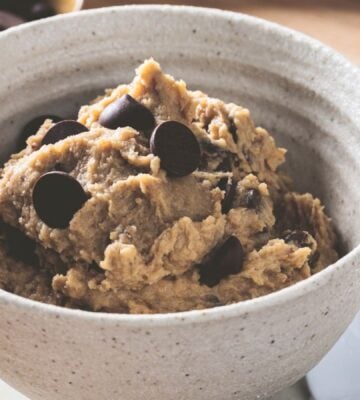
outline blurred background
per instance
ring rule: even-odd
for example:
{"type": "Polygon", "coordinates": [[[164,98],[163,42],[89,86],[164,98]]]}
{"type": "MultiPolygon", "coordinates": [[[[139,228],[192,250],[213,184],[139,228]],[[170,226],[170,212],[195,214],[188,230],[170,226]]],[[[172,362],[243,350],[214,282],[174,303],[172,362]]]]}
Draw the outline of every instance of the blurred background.
{"type": "Polygon", "coordinates": [[[360,0],[167,0],[163,1],[155,0],[140,0],[136,1],[120,0],[0,0],[0,31],[25,22],[50,16],[59,13],[75,11],[83,8],[87,9],[101,7],[130,4],[176,4],[209,7],[237,11],[264,18],[298,30],[316,38],[341,52],[356,64],[360,65],[360,0]]]}
{"type": "Polygon", "coordinates": [[[85,0],[85,8],[91,8],[103,6],[130,4],[178,4],[218,8],[242,12],[264,18],[290,27],[306,33],[322,41],[341,52],[355,63],[360,64],[360,0],[179,0],[181,1],[173,0],[159,1],[153,0],[131,1],[111,0],[85,0]]]}

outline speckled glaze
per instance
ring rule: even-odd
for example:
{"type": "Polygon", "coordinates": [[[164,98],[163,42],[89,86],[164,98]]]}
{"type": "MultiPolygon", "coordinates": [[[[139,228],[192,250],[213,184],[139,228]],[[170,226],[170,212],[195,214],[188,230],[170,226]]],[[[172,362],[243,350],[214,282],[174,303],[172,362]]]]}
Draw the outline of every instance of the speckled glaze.
{"type": "Polygon", "coordinates": [[[27,300],[0,290],[0,376],[33,400],[48,399],[57,400],[142,399],[251,400],[266,397],[299,379],[326,353],[350,322],[360,305],[360,193],[358,183],[360,172],[360,79],[355,68],[336,53],[303,35],[270,23],[243,15],[198,8],[158,6],[131,6],[85,12],[34,23],[0,34],[1,67],[0,84],[0,150],[3,161],[15,147],[14,139],[22,125],[33,116],[46,112],[72,116],[80,105],[103,88],[131,79],[134,67],[151,55],[161,62],[165,70],[187,81],[190,87],[203,89],[212,95],[245,105],[251,109],[256,122],[274,132],[280,144],[289,148],[287,165],[295,179],[296,187],[304,191],[309,190],[322,198],[340,231],[348,254],[326,270],[307,280],[279,292],[250,301],[209,310],[150,316],[110,315],[63,309],[27,300]]]}

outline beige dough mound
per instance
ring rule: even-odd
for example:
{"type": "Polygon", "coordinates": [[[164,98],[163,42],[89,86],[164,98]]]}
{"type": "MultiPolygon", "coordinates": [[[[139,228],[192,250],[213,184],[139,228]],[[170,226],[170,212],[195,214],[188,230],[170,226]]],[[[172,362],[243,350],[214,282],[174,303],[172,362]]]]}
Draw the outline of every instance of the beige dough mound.
{"type": "Polygon", "coordinates": [[[38,131],[28,138],[26,148],[11,158],[2,170],[0,182],[0,254],[3,261],[0,266],[0,288],[37,300],[68,307],[99,311],[130,313],[153,313],[183,311],[217,306],[257,297],[283,288],[306,278],[337,260],[335,234],[319,200],[310,195],[291,192],[288,178],[278,172],[278,168],[285,160],[285,150],[277,147],[274,140],[265,129],[254,126],[247,109],[212,98],[199,91],[189,91],[185,83],[163,73],[158,63],[149,59],[139,67],[132,83],[119,86],[80,109],[78,120],[84,127],[84,132],[73,134],[49,144],[42,143],[55,122],[47,119],[38,131]],[[132,126],[104,127],[101,123],[104,109],[128,94],[152,113],[156,127],[166,121],[176,121],[190,129],[200,146],[201,154],[196,170],[182,176],[174,176],[165,166],[165,156],[155,155],[151,148],[153,134],[132,126]],[[71,217],[66,227],[49,226],[34,203],[34,188],[44,174],[52,171],[60,171],[73,182],[78,181],[87,198],[71,217]]]}

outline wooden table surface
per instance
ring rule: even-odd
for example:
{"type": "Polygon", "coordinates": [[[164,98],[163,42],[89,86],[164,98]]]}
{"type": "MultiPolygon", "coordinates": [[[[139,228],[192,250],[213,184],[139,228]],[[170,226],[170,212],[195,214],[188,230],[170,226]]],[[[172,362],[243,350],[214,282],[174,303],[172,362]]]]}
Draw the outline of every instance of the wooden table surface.
{"type": "Polygon", "coordinates": [[[180,1],[174,0],[159,1],[153,0],[128,1],[116,0],[85,0],[85,4],[86,8],[126,4],[166,3],[167,4],[183,4],[226,9],[246,13],[268,19],[301,31],[320,40],[325,43],[338,50],[355,63],[360,65],[360,0],[184,0],[180,1]]]}

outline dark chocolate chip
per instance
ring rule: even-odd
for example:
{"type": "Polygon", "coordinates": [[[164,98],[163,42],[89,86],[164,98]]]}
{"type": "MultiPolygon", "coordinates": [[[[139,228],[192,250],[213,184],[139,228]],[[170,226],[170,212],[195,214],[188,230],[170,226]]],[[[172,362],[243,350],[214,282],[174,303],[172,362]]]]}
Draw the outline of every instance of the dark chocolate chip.
{"type": "Polygon", "coordinates": [[[215,146],[210,143],[206,142],[202,142],[204,143],[201,143],[201,150],[202,148],[201,155],[201,159],[199,165],[199,170],[207,170],[209,167],[209,162],[214,156],[216,150],[213,149],[217,146],[215,146]]]}
{"type": "Polygon", "coordinates": [[[297,247],[312,247],[310,242],[309,241],[309,236],[307,232],[306,231],[294,230],[296,231],[285,232],[283,238],[286,243],[290,243],[290,242],[294,243],[297,247]]]}
{"type": "Polygon", "coordinates": [[[199,167],[200,170],[204,170],[219,171],[227,172],[232,170],[231,165],[230,159],[231,157],[228,151],[225,150],[214,144],[209,141],[201,141],[201,147],[202,151],[201,160],[199,167]]]}
{"type": "Polygon", "coordinates": [[[25,263],[33,265],[37,263],[38,259],[35,253],[35,242],[19,230],[11,226],[7,225],[4,228],[5,237],[8,250],[8,254],[12,257],[25,263]]]}
{"type": "Polygon", "coordinates": [[[88,266],[88,267],[90,271],[98,274],[104,274],[105,271],[94,261],[88,266]]]}
{"type": "Polygon", "coordinates": [[[44,137],[42,141],[42,145],[53,144],[70,136],[79,134],[88,131],[88,128],[76,121],[72,120],[65,120],[55,124],[52,128],[50,128],[44,137]]]}
{"type": "Polygon", "coordinates": [[[240,272],[242,268],[244,259],[244,252],[241,243],[235,236],[231,236],[220,246],[215,248],[207,257],[205,261],[199,266],[200,278],[200,283],[212,287],[216,285],[224,278],[232,274],[235,274],[240,272]]]}
{"type": "Polygon", "coordinates": [[[229,177],[224,177],[219,181],[218,186],[219,188],[225,192],[224,197],[221,204],[222,208],[222,214],[223,212],[225,214],[229,212],[232,207],[232,205],[236,192],[237,183],[235,182],[233,178],[229,177]]]}
{"type": "Polygon", "coordinates": [[[148,135],[148,132],[154,128],[155,124],[155,120],[153,115],[150,110],[127,94],[107,106],[101,114],[99,121],[101,125],[107,128],[112,129],[129,126],[148,135]]]}
{"type": "Polygon", "coordinates": [[[49,17],[55,15],[55,12],[53,7],[47,1],[43,0],[44,1],[38,1],[30,7],[29,12],[28,18],[31,20],[35,20],[49,17]]]}
{"type": "Polygon", "coordinates": [[[161,161],[161,168],[165,170],[171,176],[179,177],[188,175],[198,168],[200,162],[201,154],[199,142],[191,130],[186,126],[176,121],[166,121],[156,127],[151,136],[150,143],[150,148],[151,152],[159,157],[161,161]]]}
{"type": "Polygon", "coordinates": [[[226,156],[218,166],[216,169],[218,171],[227,172],[231,172],[232,170],[230,159],[230,156],[226,156]]]}
{"type": "Polygon", "coordinates": [[[41,220],[47,225],[52,228],[56,228],[63,229],[67,228],[75,213],[81,208],[88,198],[81,185],[78,181],[66,173],[58,171],[53,171],[44,174],[37,180],[34,186],[32,194],[33,204],[36,212],[41,220]]]}
{"type": "Polygon", "coordinates": [[[19,16],[15,15],[10,12],[0,10],[0,31],[2,31],[7,29],[21,24],[25,22],[25,20],[19,16]]]}
{"type": "Polygon", "coordinates": [[[37,132],[46,119],[51,119],[54,123],[58,122],[62,120],[62,118],[58,117],[59,116],[48,114],[50,115],[43,115],[36,117],[27,123],[23,128],[20,135],[18,143],[18,150],[20,150],[25,147],[25,143],[29,136],[34,135],[32,134],[38,133],[37,132]]]}
{"type": "Polygon", "coordinates": [[[254,209],[258,208],[261,202],[261,196],[258,190],[256,189],[250,189],[246,191],[243,201],[244,206],[249,209],[254,209]]]}
{"type": "Polygon", "coordinates": [[[316,266],[316,265],[320,257],[320,253],[317,251],[315,251],[309,258],[308,263],[310,267],[311,268],[317,267],[316,266]]]}
{"type": "Polygon", "coordinates": [[[233,119],[230,119],[229,124],[229,125],[228,129],[231,134],[234,141],[236,144],[238,141],[237,130],[237,126],[235,124],[233,119]]]}

